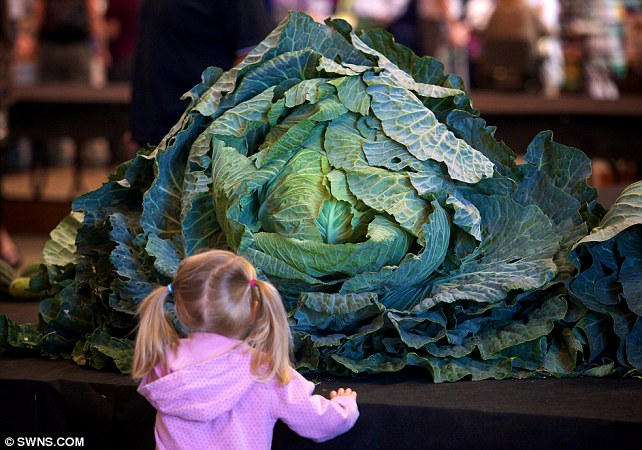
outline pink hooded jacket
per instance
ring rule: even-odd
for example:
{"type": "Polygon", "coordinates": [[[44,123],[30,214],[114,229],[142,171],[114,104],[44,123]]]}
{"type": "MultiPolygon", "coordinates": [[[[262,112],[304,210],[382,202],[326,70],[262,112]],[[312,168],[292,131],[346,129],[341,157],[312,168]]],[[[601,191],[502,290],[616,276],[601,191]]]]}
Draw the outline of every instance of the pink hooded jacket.
{"type": "Polygon", "coordinates": [[[248,346],[236,340],[209,333],[194,333],[187,339],[182,339],[175,351],[167,353],[167,370],[157,369],[142,380],[138,390],[157,410],[155,436],[158,449],[252,449],[270,449],[274,425],[279,418],[294,431],[304,437],[320,442],[330,439],[349,430],[355,423],[359,415],[356,401],[349,397],[335,397],[332,401],[313,393],[314,385],[292,369],[292,380],[285,386],[275,380],[257,381],[250,372],[250,354],[248,346]]]}

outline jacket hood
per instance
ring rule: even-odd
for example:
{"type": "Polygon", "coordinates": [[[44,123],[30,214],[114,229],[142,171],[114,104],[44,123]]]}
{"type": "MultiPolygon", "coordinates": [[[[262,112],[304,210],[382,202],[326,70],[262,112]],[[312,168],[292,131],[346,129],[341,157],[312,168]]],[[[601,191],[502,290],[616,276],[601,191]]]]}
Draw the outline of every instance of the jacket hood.
{"type": "Polygon", "coordinates": [[[175,351],[168,353],[165,375],[158,377],[159,369],[143,379],[138,390],[158,411],[166,415],[179,417],[186,420],[199,421],[209,421],[231,410],[250,389],[255,381],[250,371],[250,347],[238,341],[213,334],[199,333],[188,339],[182,339],[175,351]]]}

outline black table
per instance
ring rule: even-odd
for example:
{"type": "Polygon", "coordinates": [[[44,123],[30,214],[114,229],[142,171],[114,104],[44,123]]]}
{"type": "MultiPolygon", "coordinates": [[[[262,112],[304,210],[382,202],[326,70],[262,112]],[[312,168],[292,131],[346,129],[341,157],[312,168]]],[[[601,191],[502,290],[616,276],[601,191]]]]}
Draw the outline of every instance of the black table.
{"type": "MultiPolygon", "coordinates": [[[[414,369],[398,373],[346,379],[321,374],[307,376],[317,383],[316,392],[327,396],[332,389],[348,385],[357,391],[361,415],[355,427],[347,433],[323,444],[317,444],[299,437],[281,423],[276,424],[273,449],[396,449],[487,449],[498,450],[533,449],[562,450],[577,449],[634,448],[642,439],[642,381],[637,379],[603,378],[467,381],[448,384],[434,384],[425,371],[414,369]]],[[[120,373],[98,371],[79,366],[68,360],[51,360],[30,354],[9,350],[0,352],[0,440],[22,436],[79,437],[84,439],[84,447],[92,449],[154,449],[153,431],[155,411],[136,391],[136,382],[120,373]]],[[[34,321],[37,314],[37,303],[0,300],[0,314],[7,314],[17,322],[34,321]]]]}

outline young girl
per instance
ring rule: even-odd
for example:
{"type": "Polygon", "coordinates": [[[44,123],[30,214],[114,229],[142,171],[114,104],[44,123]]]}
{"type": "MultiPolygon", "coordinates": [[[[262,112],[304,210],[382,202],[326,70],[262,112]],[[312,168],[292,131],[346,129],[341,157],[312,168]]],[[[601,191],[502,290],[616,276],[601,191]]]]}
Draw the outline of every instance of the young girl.
{"type": "Polygon", "coordinates": [[[157,410],[155,436],[158,449],[270,449],[275,422],[280,419],[298,434],[319,442],[330,439],[349,430],[359,417],[355,392],[348,388],[330,392],[330,400],[312,393],[314,386],[290,366],[292,342],[285,311],[278,291],[270,283],[256,279],[256,270],[247,260],[228,251],[212,250],[185,259],[180,264],[174,281],[169,286],[156,288],[139,306],[140,321],[133,363],[133,377],[142,380],[138,390],[157,410]],[[164,306],[168,295],[173,295],[178,319],[189,332],[188,338],[180,339],[166,315],[164,306]]]}

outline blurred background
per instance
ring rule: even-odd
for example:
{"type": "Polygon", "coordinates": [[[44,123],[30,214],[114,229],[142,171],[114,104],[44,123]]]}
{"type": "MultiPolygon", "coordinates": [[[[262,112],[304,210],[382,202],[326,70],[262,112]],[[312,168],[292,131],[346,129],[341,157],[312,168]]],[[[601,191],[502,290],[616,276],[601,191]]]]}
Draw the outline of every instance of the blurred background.
{"type": "MultiPolygon", "coordinates": [[[[344,18],[356,29],[383,28],[419,55],[431,55],[444,63],[445,71],[460,76],[486,123],[497,127],[496,136],[521,155],[538,131],[553,130],[555,141],[580,148],[594,160],[591,182],[598,189],[600,202],[608,207],[624,186],[640,178],[642,155],[642,9],[642,0],[265,0],[224,2],[129,0],[0,0],[0,256],[17,267],[38,258],[50,231],[69,212],[72,199],[101,185],[118,164],[132,157],[139,145],[159,143],[136,137],[136,126],[146,119],[137,97],[159,94],[144,92],[151,75],[150,56],[161,45],[155,32],[174,33],[187,44],[199,17],[212,18],[202,11],[216,4],[234,5],[236,15],[255,32],[242,38],[226,36],[225,24],[203,23],[202,27],[221,27],[223,35],[210,46],[228,46],[241,58],[249,43],[257,44],[289,10],[305,11],[320,22],[330,16],[344,18]],[[172,4],[176,9],[173,15],[161,10],[160,3],[172,4]]],[[[234,63],[194,60],[197,74],[211,64],[227,69],[234,63]]],[[[184,93],[200,80],[189,74],[187,87],[178,86],[184,93]]],[[[208,41],[200,40],[195,46],[207,47],[208,41]]],[[[179,117],[168,116],[171,124],[179,117]]]]}

